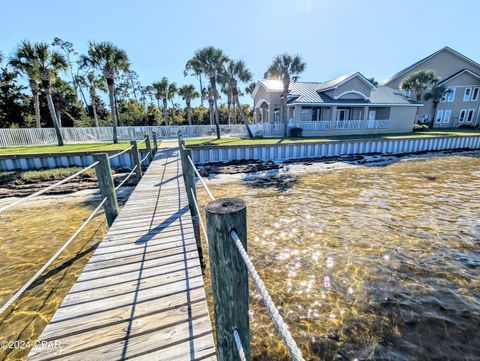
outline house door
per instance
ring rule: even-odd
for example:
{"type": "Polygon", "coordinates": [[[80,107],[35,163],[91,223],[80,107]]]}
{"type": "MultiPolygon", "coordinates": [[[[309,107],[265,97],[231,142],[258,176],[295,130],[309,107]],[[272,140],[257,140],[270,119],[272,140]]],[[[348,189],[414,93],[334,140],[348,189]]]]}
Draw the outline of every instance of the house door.
{"type": "Polygon", "coordinates": [[[349,117],[349,109],[337,109],[337,121],[344,121],[348,119],[349,117]]]}
{"type": "Polygon", "coordinates": [[[368,128],[375,128],[375,124],[376,112],[375,110],[371,110],[369,111],[368,120],[368,128]]]}

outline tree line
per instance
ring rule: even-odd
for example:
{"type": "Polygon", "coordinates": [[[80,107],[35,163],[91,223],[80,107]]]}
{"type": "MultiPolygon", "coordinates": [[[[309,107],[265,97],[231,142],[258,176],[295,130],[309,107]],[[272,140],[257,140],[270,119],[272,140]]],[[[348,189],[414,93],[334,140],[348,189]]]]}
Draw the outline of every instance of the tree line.
{"type": "MultiPolygon", "coordinates": [[[[220,124],[232,124],[243,122],[247,128],[249,135],[254,136],[247,124],[252,121],[253,108],[240,102],[240,97],[245,94],[252,94],[256,84],[244,61],[231,59],[220,49],[210,46],[197,50],[185,65],[184,76],[190,75],[198,79],[198,90],[192,83],[180,86],[164,77],[148,85],[141,84],[137,73],[133,70],[127,52],[109,41],[100,42],[90,41],[86,54],[79,54],[71,43],[56,37],[52,43],[21,41],[8,57],[0,54],[0,127],[55,127],[59,145],[63,144],[60,128],[64,126],[113,126],[113,142],[118,142],[117,125],[216,124],[217,137],[220,137],[220,124]],[[184,108],[173,101],[177,95],[184,101],[184,108]],[[98,94],[102,92],[108,94],[108,106],[98,94]],[[192,101],[199,99],[200,106],[192,107],[192,101]],[[21,78],[26,80],[27,86],[22,85],[21,78]]],[[[265,76],[283,80],[285,96],[291,80],[295,80],[306,66],[298,55],[283,54],[275,57],[265,76]]],[[[286,95],[283,99],[282,117],[286,117],[286,95]]]]}

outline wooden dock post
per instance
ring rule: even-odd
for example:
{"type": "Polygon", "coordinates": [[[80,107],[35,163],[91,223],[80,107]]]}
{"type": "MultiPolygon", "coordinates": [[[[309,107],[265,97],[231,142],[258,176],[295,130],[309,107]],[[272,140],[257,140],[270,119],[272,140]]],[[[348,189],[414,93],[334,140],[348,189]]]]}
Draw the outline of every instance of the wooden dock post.
{"type": "Polygon", "coordinates": [[[246,203],[240,198],[222,198],[209,203],[206,208],[207,231],[213,295],[214,307],[215,314],[217,354],[219,361],[240,361],[232,331],[237,329],[241,339],[247,361],[250,359],[249,297],[248,290],[248,276],[247,269],[231,236],[230,232],[234,229],[246,250],[247,248],[247,230],[246,203]]]}
{"type": "Polygon", "coordinates": [[[108,157],[106,153],[93,154],[94,161],[99,162],[95,167],[97,177],[102,198],[108,197],[103,206],[109,227],[111,226],[118,215],[119,209],[112,174],[110,164],[108,157]]]}
{"type": "Polygon", "coordinates": [[[197,211],[195,204],[196,199],[195,172],[192,165],[188,159],[189,156],[191,159],[191,150],[180,147],[180,153],[182,169],[183,176],[185,184],[189,207],[192,219],[193,227],[196,240],[197,248],[202,265],[202,269],[204,267],[203,250],[202,250],[200,230],[199,218],[200,216],[197,211]]]}
{"type": "Polygon", "coordinates": [[[146,148],[148,155],[147,160],[148,158],[148,164],[150,164],[153,159],[152,148],[151,149],[150,137],[147,135],[145,135],[145,140],[146,148]]]}
{"type": "Polygon", "coordinates": [[[140,156],[138,148],[137,140],[133,140],[130,142],[132,147],[131,152],[132,157],[134,165],[135,166],[136,164],[136,170],[135,170],[137,181],[139,181],[142,177],[143,176],[142,167],[140,160],[140,156]]]}
{"type": "Polygon", "coordinates": [[[158,144],[157,135],[155,131],[152,131],[152,135],[154,144],[154,152],[155,154],[158,150],[158,144]]]}
{"type": "Polygon", "coordinates": [[[185,148],[185,144],[182,133],[179,130],[178,135],[178,141],[180,150],[182,150],[182,148],[185,148]]]}

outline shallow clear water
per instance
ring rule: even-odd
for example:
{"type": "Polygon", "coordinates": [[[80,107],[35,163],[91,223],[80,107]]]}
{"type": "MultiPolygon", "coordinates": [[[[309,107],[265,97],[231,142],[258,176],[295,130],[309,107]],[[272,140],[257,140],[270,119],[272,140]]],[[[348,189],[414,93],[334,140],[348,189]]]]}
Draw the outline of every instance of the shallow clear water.
{"type": "MultiPolygon", "coordinates": [[[[449,156],[411,161],[398,162],[382,167],[375,166],[248,182],[211,185],[211,190],[217,197],[236,196],[247,200],[249,253],[307,360],[480,360],[480,355],[480,227],[480,158],[476,156],[449,156]]],[[[251,301],[252,356],[254,360],[289,360],[287,353],[251,281],[251,301]]],[[[206,204],[207,196],[199,189],[200,204],[206,204]]]]}
{"type": "MultiPolygon", "coordinates": [[[[2,305],[41,268],[46,261],[62,246],[94,209],[99,200],[88,202],[73,198],[63,201],[56,196],[54,200],[42,201],[36,205],[37,201],[23,205],[15,210],[9,210],[1,215],[0,230],[0,250],[1,254],[0,271],[0,304],[2,305]]],[[[100,213],[89,223],[76,240],[72,242],[56,261],[49,267],[47,272],[25,292],[21,298],[0,317],[0,341],[22,341],[21,347],[10,349],[0,349],[0,360],[20,360],[25,358],[29,351],[29,347],[24,347],[28,341],[35,341],[41,333],[71,287],[92,254],[96,243],[101,240],[106,230],[104,213],[100,213]]]]}

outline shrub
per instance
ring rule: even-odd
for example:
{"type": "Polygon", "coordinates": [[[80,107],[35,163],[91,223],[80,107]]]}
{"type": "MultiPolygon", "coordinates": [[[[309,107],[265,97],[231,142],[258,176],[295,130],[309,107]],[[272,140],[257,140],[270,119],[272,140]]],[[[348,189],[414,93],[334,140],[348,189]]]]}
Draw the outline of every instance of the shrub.
{"type": "Polygon", "coordinates": [[[429,129],[429,126],[426,124],[415,124],[413,128],[414,133],[415,132],[418,131],[424,131],[429,129]]]}
{"type": "Polygon", "coordinates": [[[289,133],[290,137],[301,137],[302,135],[303,129],[299,127],[292,127],[291,129],[290,127],[289,133]]]}

